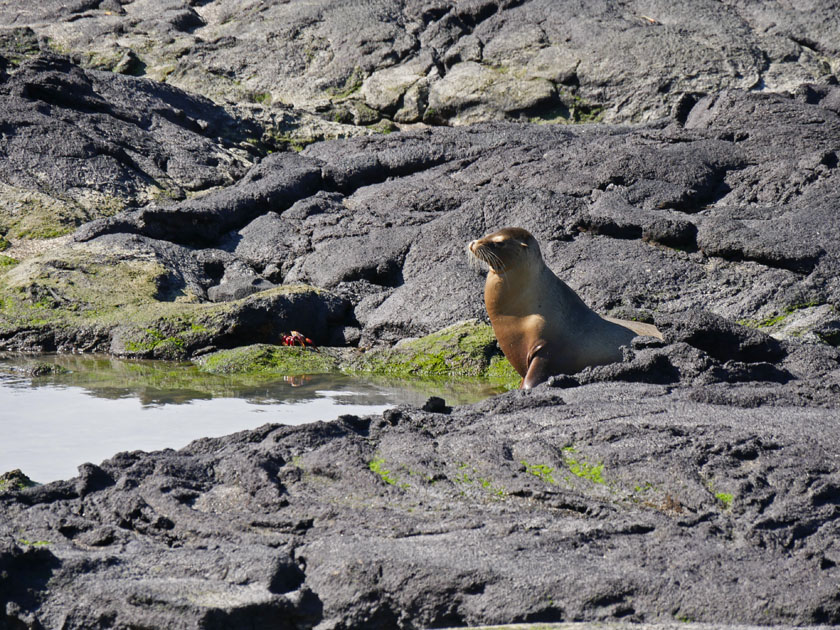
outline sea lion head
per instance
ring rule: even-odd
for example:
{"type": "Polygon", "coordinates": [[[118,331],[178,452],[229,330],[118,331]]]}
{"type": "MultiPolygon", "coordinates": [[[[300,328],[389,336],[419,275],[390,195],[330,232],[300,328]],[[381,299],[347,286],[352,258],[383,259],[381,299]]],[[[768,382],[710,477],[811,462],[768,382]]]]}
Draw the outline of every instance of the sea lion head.
{"type": "Polygon", "coordinates": [[[489,265],[492,271],[498,274],[503,274],[524,264],[530,264],[535,261],[542,261],[539,246],[536,240],[527,230],[517,227],[507,227],[468,243],[468,250],[473,257],[489,265]]]}

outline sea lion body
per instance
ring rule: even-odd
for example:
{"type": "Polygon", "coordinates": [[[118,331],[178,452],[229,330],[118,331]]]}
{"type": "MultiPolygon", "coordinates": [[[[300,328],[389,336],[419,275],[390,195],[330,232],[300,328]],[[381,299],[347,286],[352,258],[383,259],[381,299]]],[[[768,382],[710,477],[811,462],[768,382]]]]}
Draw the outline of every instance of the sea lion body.
{"type": "Polygon", "coordinates": [[[621,346],[628,345],[638,334],[662,337],[653,325],[602,317],[587,307],[577,294],[553,273],[544,263],[537,243],[532,235],[522,228],[506,228],[470,243],[468,248],[475,256],[489,265],[484,294],[486,308],[500,347],[507,358],[523,379],[522,388],[530,388],[558,373],[572,374],[588,366],[607,364],[622,360],[621,346]]]}

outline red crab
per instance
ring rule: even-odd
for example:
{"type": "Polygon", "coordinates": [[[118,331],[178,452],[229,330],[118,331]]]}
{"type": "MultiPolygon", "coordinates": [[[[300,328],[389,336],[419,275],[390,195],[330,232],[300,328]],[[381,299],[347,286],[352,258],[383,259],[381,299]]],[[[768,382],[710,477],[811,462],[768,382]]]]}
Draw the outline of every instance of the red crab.
{"type": "Polygon", "coordinates": [[[299,345],[303,347],[308,346],[314,347],[313,341],[299,332],[292,330],[290,334],[282,334],[280,344],[286,346],[292,346],[299,345]]]}

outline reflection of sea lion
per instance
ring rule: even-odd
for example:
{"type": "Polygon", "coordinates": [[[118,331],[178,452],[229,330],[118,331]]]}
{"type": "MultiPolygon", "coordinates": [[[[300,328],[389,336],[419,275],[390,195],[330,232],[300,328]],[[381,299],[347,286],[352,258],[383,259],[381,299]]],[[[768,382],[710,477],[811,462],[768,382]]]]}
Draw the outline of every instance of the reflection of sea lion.
{"type": "Polygon", "coordinates": [[[469,250],[475,257],[489,265],[484,294],[487,311],[502,351],[523,379],[522,387],[527,389],[545,381],[549,376],[560,373],[572,374],[588,366],[605,364],[622,360],[621,346],[626,345],[637,335],[663,337],[656,327],[648,324],[601,317],[586,306],[573,290],[562,281],[544,264],[537,241],[529,232],[521,228],[505,228],[470,243],[469,250]]]}

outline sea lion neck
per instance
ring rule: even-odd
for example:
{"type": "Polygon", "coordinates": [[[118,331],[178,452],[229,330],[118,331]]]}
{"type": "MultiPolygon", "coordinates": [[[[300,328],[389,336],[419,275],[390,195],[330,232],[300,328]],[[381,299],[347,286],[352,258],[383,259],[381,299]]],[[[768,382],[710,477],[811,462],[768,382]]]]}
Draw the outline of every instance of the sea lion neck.
{"type": "Polygon", "coordinates": [[[498,272],[491,268],[488,271],[485,284],[485,305],[491,319],[497,315],[512,314],[522,310],[522,296],[533,283],[534,273],[540,274],[538,270],[534,270],[531,264],[518,264],[513,267],[502,272],[498,272]]]}

